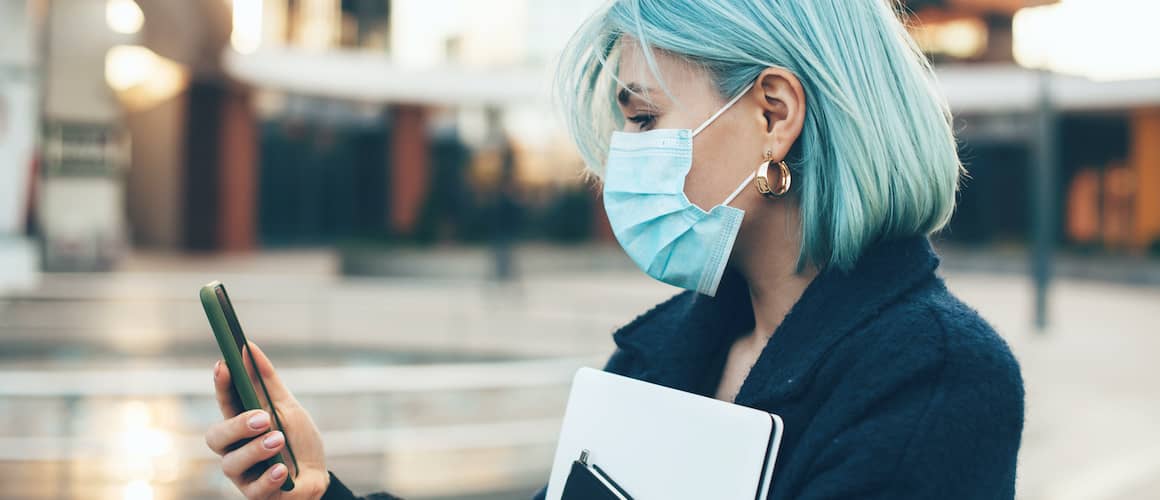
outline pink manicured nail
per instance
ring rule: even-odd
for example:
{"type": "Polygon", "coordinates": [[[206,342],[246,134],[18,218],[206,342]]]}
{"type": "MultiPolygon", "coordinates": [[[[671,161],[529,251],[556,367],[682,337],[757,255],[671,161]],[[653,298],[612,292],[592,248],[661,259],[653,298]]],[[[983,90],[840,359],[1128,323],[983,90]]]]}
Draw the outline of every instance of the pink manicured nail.
{"type": "Polygon", "coordinates": [[[277,431],[270,433],[263,441],[263,445],[268,449],[273,449],[277,447],[281,444],[283,440],[283,436],[281,432],[277,431]]]}
{"type": "Polygon", "coordinates": [[[262,411],[255,414],[248,419],[248,424],[252,429],[257,430],[262,429],[268,426],[269,422],[269,417],[266,412],[262,411]]]}
{"type": "Polygon", "coordinates": [[[273,468],[271,472],[271,478],[276,481],[281,479],[285,477],[286,473],[286,469],[285,465],[281,464],[276,464],[273,468]]]}

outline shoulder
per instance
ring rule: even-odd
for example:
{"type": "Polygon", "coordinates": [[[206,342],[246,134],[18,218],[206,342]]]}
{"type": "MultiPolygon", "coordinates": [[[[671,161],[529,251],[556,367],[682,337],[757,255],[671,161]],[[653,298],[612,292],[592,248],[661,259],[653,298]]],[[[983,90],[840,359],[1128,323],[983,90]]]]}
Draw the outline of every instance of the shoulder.
{"type": "Polygon", "coordinates": [[[945,423],[953,420],[955,427],[988,425],[990,430],[1010,436],[1021,434],[1024,416],[1024,387],[1019,364],[1005,340],[973,309],[954,296],[940,279],[934,275],[882,307],[874,316],[833,346],[816,367],[817,390],[829,385],[827,396],[861,403],[855,409],[873,411],[887,401],[909,406],[913,412],[910,418],[945,423]]]}
{"type": "Polygon", "coordinates": [[[923,302],[936,322],[944,344],[943,400],[952,406],[962,404],[963,408],[951,407],[965,417],[973,415],[990,419],[996,432],[1018,436],[1023,428],[1025,390],[1020,366],[1008,343],[972,308],[950,293],[940,279],[923,302]]]}
{"type": "Polygon", "coordinates": [[[851,344],[863,352],[878,369],[894,373],[900,378],[918,379],[930,388],[931,410],[936,413],[940,410],[960,413],[965,417],[973,413],[997,423],[1005,423],[1016,432],[1022,427],[1025,395],[1020,366],[1008,344],[998,332],[972,308],[951,293],[940,278],[935,277],[901,297],[883,310],[861,333],[862,341],[851,344]]]}
{"type": "Polygon", "coordinates": [[[896,475],[898,483],[922,489],[923,484],[951,485],[950,490],[962,492],[961,498],[1013,498],[1015,470],[1025,419],[1024,385],[1019,365],[1008,344],[979,314],[948,291],[941,279],[936,278],[912,293],[883,318],[909,316],[915,318],[907,327],[879,334],[890,341],[904,344],[908,338],[925,339],[917,344],[935,369],[927,380],[917,377],[914,382],[927,387],[921,416],[911,424],[913,433],[899,459],[896,475]]]}
{"type": "Polygon", "coordinates": [[[982,384],[984,388],[991,388],[999,396],[1023,397],[1023,385],[1019,363],[1004,338],[974,309],[963,302],[947,289],[942,279],[936,277],[914,291],[907,300],[908,304],[904,306],[921,318],[921,330],[908,333],[933,337],[941,346],[941,359],[945,368],[944,382],[952,384],[982,384]]]}
{"type": "Polygon", "coordinates": [[[902,346],[917,356],[950,364],[967,363],[988,370],[997,370],[1013,376],[1019,373],[1018,364],[1007,343],[979,313],[950,292],[941,278],[933,277],[882,309],[876,317],[864,325],[861,339],[884,347],[890,345],[902,346]]]}
{"type": "MultiPolygon", "coordinates": [[[[890,443],[891,472],[883,472],[892,498],[1012,498],[1014,475],[1024,422],[1024,390],[1019,365],[1005,341],[979,314],[948,291],[940,279],[933,278],[883,308],[875,318],[835,347],[825,364],[836,389],[829,399],[842,402],[844,420],[838,423],[863,442],[890,443]],[[946,496],[947,491],[959,492],[958,496],[946,496]]],[[[865,463],[883,459],[879,453],[865,463]]]]}

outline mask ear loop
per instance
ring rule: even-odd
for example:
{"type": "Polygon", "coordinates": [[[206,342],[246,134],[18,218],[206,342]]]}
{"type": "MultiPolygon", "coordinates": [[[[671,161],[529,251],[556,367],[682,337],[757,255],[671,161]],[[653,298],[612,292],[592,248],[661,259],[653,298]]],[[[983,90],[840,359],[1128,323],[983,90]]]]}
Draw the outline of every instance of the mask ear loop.
{"type": "MultiPolygon", "coordinates": [[[[755,84],[755,82],[751,82],[740,92],[736,95],[714,114],[690,134],[694,137],[714,122],[718,118],[740,100],[755,84]]],[[[752,172],[736,189],[733,193],[728,196],[722,205],[729,205],[744,189],[756,176],[756,172],[752,172]]]]}
{"type": "Polygon", "coordinates": [[[740,92],[735,96],[725,105],[692,132],[693,138],[715,121],[721,115],[728,110],[737,102],[754,86],[754,82],[751,82],[740,92]]]}
{"type": "Polygon", "coordinates": [[[722,204],[723,205],[730,205],[748,185],[751,182],[755,179],[756,172],[751,172],[750,174],[722,204]]]}

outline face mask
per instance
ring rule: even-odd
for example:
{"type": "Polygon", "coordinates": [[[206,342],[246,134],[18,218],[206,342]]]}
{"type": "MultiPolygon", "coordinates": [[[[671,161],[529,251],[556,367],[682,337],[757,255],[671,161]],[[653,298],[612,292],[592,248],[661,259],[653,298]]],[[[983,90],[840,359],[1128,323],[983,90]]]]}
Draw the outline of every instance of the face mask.
{"type": "Polygon", "coordinates": [[[690,202],[684,192],[685,179],[692,166],[692,139],[732,106],[751,88],[752,83],[696,129],[661,129],[638,133],[614,132],[611,139],[604,180],[603,197],[606,211],[617,240],[640,269],[659,281],[714,297],[727,264],[745,212],[729,205],[753,178],[753,173],[724,201],[707,212],[690,202]]]}

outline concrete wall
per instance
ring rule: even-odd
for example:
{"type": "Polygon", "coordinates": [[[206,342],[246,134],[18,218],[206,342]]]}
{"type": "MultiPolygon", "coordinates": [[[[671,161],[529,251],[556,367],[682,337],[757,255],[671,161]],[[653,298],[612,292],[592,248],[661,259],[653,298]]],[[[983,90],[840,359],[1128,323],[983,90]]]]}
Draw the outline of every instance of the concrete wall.
{"type": "Polygon", "coordinates": [[[133,139],[131,149],[131,165],[126,174],[127,208],[132,240],[135,246],[154,249],[178,249],[182,242],[182,169],[184,154],[184,127],[186,100],[183,93],[152,108],[127,114],[124,120],[133,139]]]}
{"type": "Polygon", "coordinates": [[[28,196],[29,180],[37,127],[37,85],[32,20],[26,0],[0,0],[0,239],[23,233],[28,196]]]}
{"type": "Polygon", "coordinates": [[[34,285],[39,265],[34,243],[23,235],[29,202],[31,169],[38,127],[38,91],[39,81],[36,74],[35,27],[30,10],[31,2],[24,0],[0,0],[0,292],[12,288],[26,288],[34,285]]]}
{"type": "Polygon", "coordinates": [[[9,66],[25,66],[30,65],[35,61],[32,19],[28,8],[29,4],[28,0],[0,0],[0,67],[9,66]]]}
{"type": "Polygon", "coordinates": [[[120,112],[112,91],[104,81],[105,54],[113,45],[135,42],[136,36],[113,33],[105,24],[105,0],[57,0],[50,3],[46,28],[47,56],[45,63],[45,120],[62,120],[109,123],[118,119],[120,112]]]}

